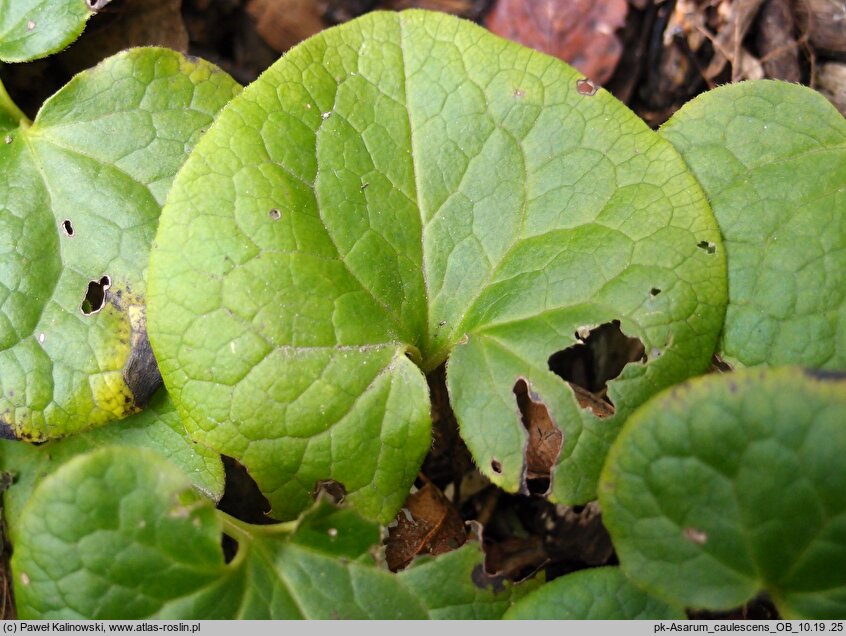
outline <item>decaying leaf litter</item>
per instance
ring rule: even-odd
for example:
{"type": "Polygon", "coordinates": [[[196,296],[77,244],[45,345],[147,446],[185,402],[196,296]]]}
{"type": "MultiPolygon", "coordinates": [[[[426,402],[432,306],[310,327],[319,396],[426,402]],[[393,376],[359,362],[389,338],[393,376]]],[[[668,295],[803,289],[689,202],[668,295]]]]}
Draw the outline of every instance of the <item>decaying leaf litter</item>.
{"type": "MultiPolygon", "coordinates": [[[[694,94],[724,81],[768,77],[788,79],[821,86],[843,111],[842,57],[844,37],[828,28],[839,3],[806,1],[794,8],[782,2],[680,2],[673,3],[629,2],[593,3],[612,17],[591,22],[605,43],[603,58],[584,62],[600,69],[597,81],[606,85],[652,124],[659,124],[694,94]],[[624,53],[611,63],[606,59],[616,50],[616,40],[624,53]],[[607,84],[598,78],[610,73],[607,84]]],[[[244,83],[251,80],[276,57],[280,42],[262,42],[262,33],[286,31],[272,28],[275,19],[258,0],[252,2],[187,0],[181,10],[191,39],[191,50],[218,62],[244,83]],[[215,23],[213,18],[230,18],[215,23]]],[[[490,530],[485,535],[495,553],[497,546],[507,545],[513,534],[538,537],[542,545],[557,533],[541,530],[533,521],[538,512],[532,509],[528,519],[512,512],[525,502],[475,480],[466,460],[453,459],[452,473],[439,478],[442,488],[451,496],[454,507],[468,517],[505,518],[498,541],[490,530]],[[500,499],[512,500],[502,507],[500,499]]],[[[422,0],[418,2],[362,3],[296,3],[288,16],[307,10],[313,19],[297,21],[319,28],[375,8],[405,8],[412,5],[445,10],[496,25],[495,14],[508,11],[507,2],[474,2],[459,0],[422,0]]],[[[537,549],[534,557],[520,560],[525,544],[502,557],[502,562],[530,564],[494,567],[517,577],[540,567],[560,573],[563,562],[550,559],[548,548],[537,549]]],[[[15,69],[6,65],[0,73],[18,103],[27,104],[26,94],[33,94],[29,107],[31,113],[42,99],[15,69]]],[[[531,8],[527,23],[541,16],[559,15],[580,3],[540,2],[525,4],[531,8]]],[[[557,34],[541,20],[523,43],[532,46],[534,36],[542,49],[557,34]]],[[[48,60],[40,62],[42,78],[64,78],[71,67],[62,63],[57,69],[48,60]]],[[[536,501],[543,517],[559,519],[574,513],[536,501]]],[[[117,15],[129,11],[120,0],[114,0],[108,10],[117,15]]],[[[431,488],[425,468],[418,483],[422,489],[431,488]]],[[[568,564],[565,559],[563,569],[583,567],[596,562],[568,564]]],[[[300,32],[290,37],[301,39],[312,33],[300,32]]],[[[601,395],[584,398],[605,403],[601,395]]],[[[529,396],[529,388],[514,387],[529,396]]],[[[603,529],[592,530],[601,539],[603,529]]]]}

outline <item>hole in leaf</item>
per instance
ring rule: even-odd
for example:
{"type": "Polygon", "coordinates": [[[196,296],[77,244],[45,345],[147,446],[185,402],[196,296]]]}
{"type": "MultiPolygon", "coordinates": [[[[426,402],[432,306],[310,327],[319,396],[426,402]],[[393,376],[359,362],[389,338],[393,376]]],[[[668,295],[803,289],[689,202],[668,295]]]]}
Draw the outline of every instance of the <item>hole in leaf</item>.
{"type": "Polygon", "coordinates": [[[551,355],[548,361],[550,370],[567,382],[573,390],[581,408],[589,408],[599,417],[607,417],[614,414],[614,406],[607,394],[607,383],[617,377],[626,365],[633,362],[642,363],[646,362],[645,347],[638,338],[630,338],[621,331],[618,319],[591,329],[582,326],[575,334],[579,341],[572,346],[551,355]]]}
{"type": "Polygon", "coordinates": [[[90,10],[95,12],[102,9],[112,1],[110,0],[86,0],[86,4],[90,10]]]}
{"type": "Polygon", "coordinates": [[[90,315],[100,311],[105,303],[106,292],[112,284],[109,276],[103,276],[99,281],[93,280],[89,281],[87,290],[81,306],[81,310],[84,315],[90,315]]]}
{"type": "Polygon", "coordinates": [[[281,213],[279,209],[274,208],[269,211],[269,215],[272,220],[277,220],[281,218],[281,213]]]}
{"type": "Polygon", "coordinates": [[[62,223],[62,227],[64,232],[66,236],[70,237],[74,237],[74,229],[70,219],[65,219],[62,223]]]}
{"type": "Polygon", "coordinates": [[[526,485],[529,493],[544,495],[548,493],[551,482],[552,471],[559,456],[563,441],[563,434],[553,421],[547,407],[537,395],[532,393],[527,382],[520,377],[513,388],[522,422],[529,434],[527,446],[525,451],[526,485]]]}
{"type": "Polygon", "coordinates": [[[577,80],[577,90],[579,94],[586,96],[592,96],[596,94],[598,88],[590,79],[585,78],[577,80]]]}
{"type": "Polygon", "coordinates": [[[656,296],[661,293],[661,290],[657,288],[652,288],[650,291],[651,296],[656,296]]]}
{"type": "Polygon", "coordinates": [[[325,496],[330,501],[338,505],[343,502],[347,494],[344,485],[338,481],[329,479],[330,480],[317,480],[312,491],[312,496],[316,501],[325,496]]]}
{"type": "Polygon", "coordinates": [[[716,250],[716,244],[703,240],[698,243],[697,247],[704,250],[709,254],[714,254],[716,250]]]}
{"type": "Polygon", "coordinates": [[[238,542],[230,536],[223,534],[221,540],[221,545],[226,565],[227,564],[231,563],[235,558],[240,547],[238,542]]]}
{"type": "MultiPolygon", "coordinates": [[[[225,491],[216,508],[244,522],[256,525],[275,523],[267,514],[270,510],[270,504],[260,491],[259,487],[243,466],[236,460],[223,454],[222,458],[225,472],[225,491]]],[[[224,545],[224,552],[226,555],[226,549],[224,545]]]]}
{"type": "Polygon", "coordinates": [[[491,460],[491,468],[495,473],[500,474],[502,473],[502,466],[500,462],[496,459],[491,460]]]}
{"type": "Polygon", "coordinates": [[[713,354],[711,362],[711,367],[710,371],[715,372],[725,373],[732,372],[734,369],[730,364],[725,361],[717,354],[713,354]]]}

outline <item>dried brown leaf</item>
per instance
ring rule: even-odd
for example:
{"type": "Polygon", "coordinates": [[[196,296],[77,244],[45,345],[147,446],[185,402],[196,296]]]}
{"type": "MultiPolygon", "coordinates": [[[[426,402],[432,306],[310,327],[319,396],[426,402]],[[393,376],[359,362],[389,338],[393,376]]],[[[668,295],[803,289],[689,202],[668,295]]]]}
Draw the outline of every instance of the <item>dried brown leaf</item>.
{"type": "Polygon", "coordinates": [[[389,534],[386,544],[385,556],[390,570],[396,571],[408,565],[415,556],[425,554],[436,555],[448,552],[458,548],[466,542],[467,536],[465,525],[458,512],[453,505],[434,484],[428,483],[407,498],[404,508],[397,515],[394,526],[389,528],[389,534]]]}
{"type": "Polygon", "coordinates": [[[325,29],[328,25],[323,18],[326,8],[325,3],[313,0],[286,0],[282,2],[278,0],[250,0],[247,6],[247,12],[255,22],[257,32],[272,48],[279,52],[284,52],[303,40],[325,29]]]}
{"type": "Polygon", "coordinates": [[[608,80],[616,67],[622,52],[622,46],[615,31],[624,25],[628,7],[626,0],[498,0],[486,21],[487,28],[497,34],[527,46],[556,56],[574,66],[588,77],[601,84],[608,80]]]}

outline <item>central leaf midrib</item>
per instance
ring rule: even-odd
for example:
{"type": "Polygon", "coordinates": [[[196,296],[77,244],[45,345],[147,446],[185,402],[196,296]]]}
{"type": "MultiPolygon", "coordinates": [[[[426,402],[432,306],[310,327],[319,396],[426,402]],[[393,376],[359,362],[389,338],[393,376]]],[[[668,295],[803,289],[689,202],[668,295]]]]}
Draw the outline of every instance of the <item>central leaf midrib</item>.
{"type": "MultiPolygon", "coordinates": [[[[454,326],[445,344],[435,351],[430,350],[434,325],[430,325],[431,307],[430,289],[426,266],[427,258],[424,239],[427,223],[421,196],[420,170],[418,166],[418,158],[415,152],[415,142],[416,130],[411,106],[408,97],[409,74],[405,46],[406,36],[404,15],[399,14],[397,18],[400,34],[400,48],[403,64],[403,89],[411,143],[411,159],[414,176],[415,196],[420,217],[421,262],[420,266],[425,295],[424,302],[425,317],[421,351],[422,360],[419,365],[424,373],[429,373],[442,364],[463,335],[463,329],[467,317],[506,261],[509,255],[520,242],[519,234],[514,237],[511,243],[491,269],[484,284],[480,285],[478,292],[466,305],[457,319],[450,321],[454,326]]],[[[522,211],[521,227],[525,221],[526,207],[524,203],[522,211]]]]}

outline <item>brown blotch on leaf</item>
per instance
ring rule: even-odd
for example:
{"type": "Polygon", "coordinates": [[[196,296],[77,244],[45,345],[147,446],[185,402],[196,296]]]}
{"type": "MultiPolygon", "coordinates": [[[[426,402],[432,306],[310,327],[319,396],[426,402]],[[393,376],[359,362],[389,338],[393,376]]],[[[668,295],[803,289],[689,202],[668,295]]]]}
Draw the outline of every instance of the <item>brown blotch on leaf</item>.
{"type": "Polygon", "coordinates": [[[345,486],[336,480],[329,479],[327,480],[317,480],[311,494],[314,500],[318,500],[322,497],[326,497],[335,504],[339,504],[343,502],[347,494],[345,486]]]}
{"type": "Polygon", "coordinates": [[[13,440],[17,440],[18,438],[15,434],[14,430],[11,425],[3,421],[0,421],[0,439],[13,440]]]}
{"type": "Polygon", "coordinates": [[[707,534],[703,531],[693,527],[688,527],[683,530],[683,534],[684,538],[698,545],[704,545],[708,540],[707,534]]]}
{"type": "Polygon", "coordinates": [[[528,433],[528,440],[525,452],[526,487],[531,494],[547,494],[551,484],[552,472],[560,453],[563,442],[563,433],[554,422],[547,407],[537,395],[531,392],[528,383],[521,377],[515,384],[513,388],[522,422],[528,433]]]}
{"type": "Polygon", "coordinates": [[[647,358],[644,345],[639,339],[626,336],[621,329],[619,320],[614,320],[592,329],[582,328],[575,334],[577,343],[550,356],[548,363],[550,369],[569,384],[581,408],[590,408],[597,417],[610,417],[615,411],[613,403],[607,394],[607,383],[619,376],[626,365],[630,363],[645,363],[647,358]]]}
{"type": "Polygon", "coordinates": [[[418,554],[438,555],[457,549],[467,541],[467,534],[463,520],[455,507],[437,486],[429,482],[408,497],[402,510],[398,513],[393,526],[389,528],[385,554],[389,570],[396,571],[406,567],[418,554]]]}
{"type": "Polygon", "coordinates": [[[134,398],[134,403],[137,408],[144,408],[157,389],[161,386],[163,381],[147,335],[146,327],[139,332],[131,334],[131,349],[129,358],[123,370],[124,380],[134,398]]]}
{"type": "Polygon", "coordinates": [[[599,88],[589,79],[577,79],[577,90],[580,95],[589,96],[595,95],[599,88]]]}
{"type": "Polygon", "coordinates": [[[818,369],[804,369],[804,374],[816,380],[840,382],[846,381],[846,373],[841,371],[818,369]]]}
{"type": "Polygon", "coordinates": [[[105,303],[106,293],[111,285],[111,280],[109,276],[105,275],[98,280],[91,280],[88,285],[85,296],[81,305],[81,312],[86,316],[94,314],[100,311],[103,307],[105,303]]]}

